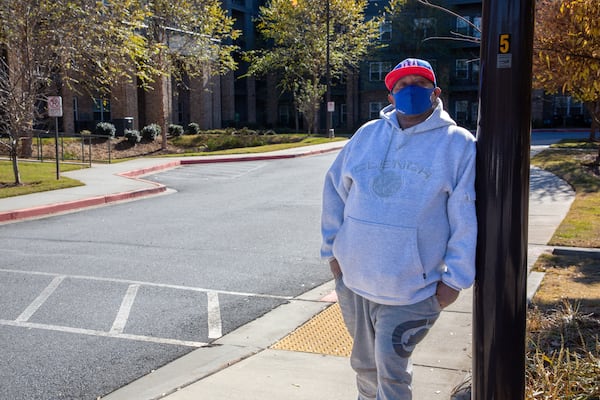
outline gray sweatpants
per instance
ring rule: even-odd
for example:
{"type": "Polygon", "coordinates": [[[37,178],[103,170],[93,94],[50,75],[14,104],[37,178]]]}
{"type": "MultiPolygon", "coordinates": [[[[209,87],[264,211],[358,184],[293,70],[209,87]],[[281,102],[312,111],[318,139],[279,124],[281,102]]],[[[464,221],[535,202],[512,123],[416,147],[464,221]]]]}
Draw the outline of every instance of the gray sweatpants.
{"type": "Polygon", "coordinates": [[[435,296],[415,304],[404,306],[394,306],[378,304],[361,297],[345,287],[341,278],[336,280],[336,289],[339,303],[344,321],[354,341],[350,362],[356,373],[359,400],[412,400],[412,365],[410,357],[415,347],[426,335],[440,314],[441,309],[435,296]]]}

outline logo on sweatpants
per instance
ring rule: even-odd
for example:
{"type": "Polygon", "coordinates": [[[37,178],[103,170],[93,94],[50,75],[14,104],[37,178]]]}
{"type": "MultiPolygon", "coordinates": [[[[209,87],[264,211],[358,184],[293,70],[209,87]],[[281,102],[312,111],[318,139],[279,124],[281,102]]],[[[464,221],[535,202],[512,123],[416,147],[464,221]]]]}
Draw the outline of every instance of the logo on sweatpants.
{"type": "Polygon", "coordinates": [[[433,320],[426,319],[424,320],[409,321],[397,326],[392,335],[392,342],[395,352],[400,356],[404,358],[409,358],[414,350],[417,344],[422,341],[435,321],[433,320]]]}

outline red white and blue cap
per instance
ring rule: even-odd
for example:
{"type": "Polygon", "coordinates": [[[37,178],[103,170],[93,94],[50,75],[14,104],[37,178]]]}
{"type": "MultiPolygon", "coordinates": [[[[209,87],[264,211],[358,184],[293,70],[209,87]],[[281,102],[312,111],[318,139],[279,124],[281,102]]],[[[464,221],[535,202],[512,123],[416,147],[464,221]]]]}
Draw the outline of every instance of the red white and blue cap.
{"type": "Polygon", "coordinates": [[[429,62],[420,59],[412,58],[407,58],[394,67],[394,69],[387,74],[385,78],[385,84],[388,90],[391,91],[398,80],[403,77],[409,75],[419,75],[433,82],[435,86],[437,86],[434,72],[429,62]]]}

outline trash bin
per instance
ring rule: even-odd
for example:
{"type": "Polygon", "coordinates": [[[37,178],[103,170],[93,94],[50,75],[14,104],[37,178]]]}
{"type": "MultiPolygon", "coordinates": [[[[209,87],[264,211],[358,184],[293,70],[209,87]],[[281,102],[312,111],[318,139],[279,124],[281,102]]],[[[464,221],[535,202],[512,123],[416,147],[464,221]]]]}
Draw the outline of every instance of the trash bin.
{"type": "Polygon", "coordinates": [[[31,158],[33,153],[32,146],[32,141],[33,143],[32,137],[21,137],[19,140],[18,147],[18,151],[17,153],[19,158],[31,158]]]}
{"type": "Polygon", "coordinates": [[[134,120],[133,117],[126,117],[124,118],[125,122],[125,130],[132,130],[133,128],[133,124],[134,120]]]}
{"type": "Polygon", "coordinates": [[[113,119],[112,122],[115,127],[115,135],[118,136],[124,136],[126,130],[130,130],[133,129],[133,117],[126,117],[118,119],[113,119]]]}

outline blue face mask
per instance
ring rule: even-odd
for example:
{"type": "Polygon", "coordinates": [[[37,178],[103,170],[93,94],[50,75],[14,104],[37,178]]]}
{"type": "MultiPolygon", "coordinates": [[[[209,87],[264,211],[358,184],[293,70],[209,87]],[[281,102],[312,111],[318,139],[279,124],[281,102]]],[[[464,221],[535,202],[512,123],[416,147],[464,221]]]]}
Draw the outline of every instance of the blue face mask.
{"type": "Polygon", "coordinates": [[[425,88],[420,86],[413,85],[405,87],[398,92],[392,95],[395,101],[395,108],[401,113],[407,115],[416,115],[421,114],[429,110],[432,106],[431,96],[435,89],[436,88],[425,88]]]}

